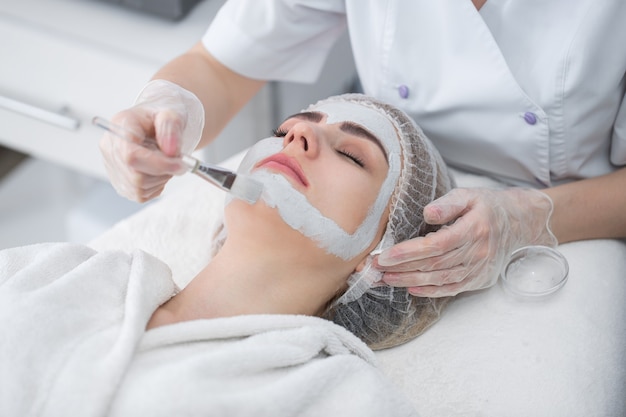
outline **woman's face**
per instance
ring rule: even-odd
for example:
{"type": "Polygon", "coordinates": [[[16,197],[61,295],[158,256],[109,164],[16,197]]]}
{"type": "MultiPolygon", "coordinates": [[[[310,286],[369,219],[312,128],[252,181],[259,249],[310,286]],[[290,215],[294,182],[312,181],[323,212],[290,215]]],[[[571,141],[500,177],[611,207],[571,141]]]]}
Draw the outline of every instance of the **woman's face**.
{"type": "Polygon", "coordinates": [[[397,150],[392,145],[399,146],[394,127],[383,115],[359,105],[346,102],[318,108],[288,117],[276,130],[273,138],[261,142],[252,149],[252,158],[241,165],[254,177],[264,184],[263,201],[269,206],[277,208],[285,223],[315,241],[328,252],[347,260],[355,257],[372,244],[375,237],[379,239],[386,222],[389,199],[398,175],[390,175],[388,149],[397,150]]]}
{"type": "Polygon", "coordinates": [[[289,117],[275,132],[275,136],[282,137],[283,148],[281,152],[263,159],[255,165],[255,170],[262,169],[278,173],[284,176],[294,189],[301,193],[325,217],[332,220],[350,235],[361,225],[377,196],[388,171],[388,164],[385,151],[379,139],[362,126],[352,122],[326,123],[327,115],[320,112],[305,112],[289,117]]]}

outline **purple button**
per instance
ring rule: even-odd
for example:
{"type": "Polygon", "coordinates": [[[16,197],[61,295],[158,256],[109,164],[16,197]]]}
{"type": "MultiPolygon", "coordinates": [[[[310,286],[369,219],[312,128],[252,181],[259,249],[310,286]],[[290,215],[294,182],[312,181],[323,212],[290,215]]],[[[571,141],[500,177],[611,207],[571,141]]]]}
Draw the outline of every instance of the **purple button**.
{"type": "Polygon", "coordinates": [[[409,94],[409,90],[408,86],[404,85],[400,85],[398,88],[398,92],[401,98],[405,99],[408,98],[409,94]]]}
{"type": "Polygon", "coordinates": [[[532,112],[526,112],[523,117],[526,122],[530,125],[535,125],[537,121],[537,119],[536,115],[532,112]]]}

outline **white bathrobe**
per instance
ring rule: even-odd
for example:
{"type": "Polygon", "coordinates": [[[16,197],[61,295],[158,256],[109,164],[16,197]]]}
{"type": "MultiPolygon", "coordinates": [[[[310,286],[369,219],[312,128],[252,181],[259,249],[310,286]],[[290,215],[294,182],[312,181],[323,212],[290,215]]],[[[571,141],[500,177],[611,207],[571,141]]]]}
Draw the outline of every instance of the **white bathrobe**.
{"type": "Polygon", "coordinates": [[[48,243],[0,251],[0,329],[2,336],[0,347],[0,416],[193,416],[198,415],[253,416],[405,416],[416,415],[413,407],[375,366],[375,356],[359,339],[341,327],[315,317],[279,315],[262,315],[191,321],[144,331],[146,324],[155,309],[175,293],[176,288],[167,265],[144,252],[97,251],[82,245],[48,243]]]}

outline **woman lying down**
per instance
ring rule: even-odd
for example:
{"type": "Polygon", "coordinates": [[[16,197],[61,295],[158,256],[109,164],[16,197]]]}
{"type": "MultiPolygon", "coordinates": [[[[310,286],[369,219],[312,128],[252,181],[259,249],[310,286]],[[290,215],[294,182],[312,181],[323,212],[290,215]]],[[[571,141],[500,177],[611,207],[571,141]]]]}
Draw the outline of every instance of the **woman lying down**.
{"type": "Polygon", "coordinates": [[[428,140],[403,112],[362,95],[343,95],[324,100],[285,120],[273,136],[253,146],[239,168],[265,184],[262,198],[253,205],[229,198],[224,210],[224,224],[215,256],[182,291],[177,290],[167,265],[145,253],[101,252],[76,244],[41,244],[0,251],[0,325],[3,333],[0,351],[0,416],[160,416],[189,415],[320,416],[325,415],[394,416],[415,415],[411,405],[375,367],[372,349],[386,348],[411,340],[436,320],[447,300],[411,297],[405,290],[377,284],[382,275],[369,266],[374,252],[432,230],[421,219],[423,206],[448,191],[452,185],[443,161],[428,140]]]}

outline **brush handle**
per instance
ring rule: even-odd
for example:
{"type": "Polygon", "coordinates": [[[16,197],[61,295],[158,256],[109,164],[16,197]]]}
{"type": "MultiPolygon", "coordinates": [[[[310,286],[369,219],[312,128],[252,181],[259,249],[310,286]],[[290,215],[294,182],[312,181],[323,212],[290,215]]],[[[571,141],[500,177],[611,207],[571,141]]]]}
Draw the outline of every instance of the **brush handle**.
{"type": "Polygon", "coordinates": [[[189,171],[190,172],[195,172],[198,168],[200,164],[199,160],[191,156],[187,155],[182,155],[181,159],[183,163],[189,171]]]}
{"type": "MultiPolygon", "coordinates": [[[[203,162],[189,155],[183,154],[179,157],[189,172],[193,173],[208,181],[226,191],[230,191],[237,176],[237,174],[221,167],[203,162]]],[[[135,135],[130,131],[107,120],[100,117],[95,117],[91,120],[93,124],[105,130],[122,139],[135,143],[130,138],[135,135]]],[[[159,150],[155,140],[146,140],[140,145],[153,150],[159,150]]]]}
{"type": "Polygon", "coordinates": [[[140,143],[133,141],[130,137],[140,137],[135,133],[134,133],[128,129],[124,128],[105,119],[97,116],[92,119],[92,124],[112,134],[117,137],[127,141],[151,150],[159,150],[158,145],[155,138],[146,138],[140,143]]]}

